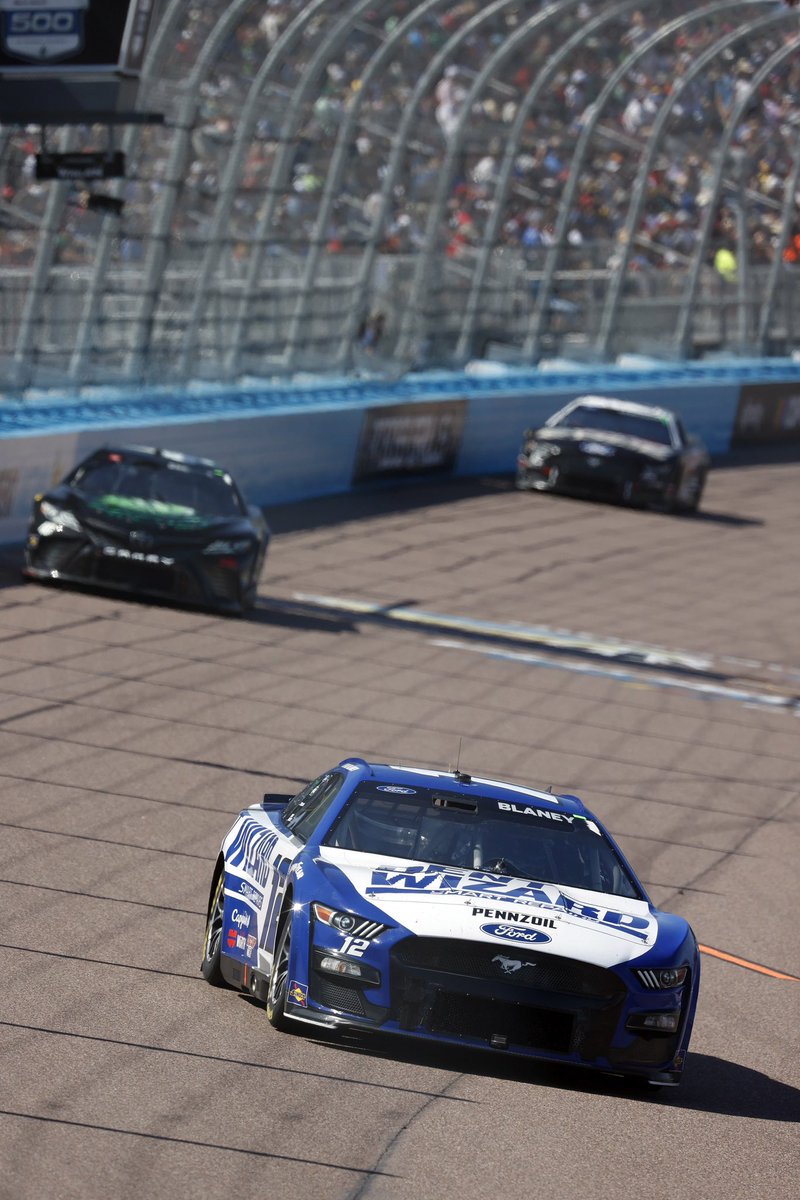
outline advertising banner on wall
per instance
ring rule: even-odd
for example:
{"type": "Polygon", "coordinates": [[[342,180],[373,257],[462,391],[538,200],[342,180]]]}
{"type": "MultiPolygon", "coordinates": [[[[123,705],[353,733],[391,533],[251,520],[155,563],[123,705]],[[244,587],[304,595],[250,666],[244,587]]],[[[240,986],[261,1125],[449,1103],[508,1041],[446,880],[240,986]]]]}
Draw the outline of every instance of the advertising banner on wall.
{"type": "Polygon", "coordinates": [[[731,447],[772,444],[800,441],[800,382],[794,383],[770,383],[745,385],[741,387],[737,412],[731,442],[731,447]]]}
{"type": "Polygon", "coordinates": [[[353,476],[353,483],[420,475],[449,473],[454,469],[462,442],[466,412],[466,399],[376,407],[365,411],[353,476]]]}

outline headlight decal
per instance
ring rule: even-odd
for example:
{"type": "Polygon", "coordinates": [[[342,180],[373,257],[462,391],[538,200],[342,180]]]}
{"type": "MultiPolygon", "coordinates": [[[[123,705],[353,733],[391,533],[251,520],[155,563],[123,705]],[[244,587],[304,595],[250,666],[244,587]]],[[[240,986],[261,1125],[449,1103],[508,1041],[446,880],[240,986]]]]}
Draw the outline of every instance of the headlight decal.
{"type": "Polygon", "coordinates": [[[202,553],[205,555],[226,556],[233,555],[242,555],[251,551],[254,546],[253,542],[249,539],[241,539],[235,540],[219,539],[212,542],[203,549],[202,553]]]}
{"type": "Polygon", "coordinates": [[[351,938],[358,938],[370,941],[375,939],[389,927],[384,924],[359,917],[353,913],[341,912],[319,902],[314,902],[313,907],[315,918],[323,924],[333,927],[351,938]]]}
{"type": "Polygon", "coordinates": [[[68,529],[75,532],[82,532],[81,526],[77,518],[71,511],[59,508],[47,500],[43,500],[40,505],[40,515],[46,519],[39,527],[38,531],[42,536],[46,536],[61,529],[68,529]]]}
{"type": "Polygon", "coordinates": [[[675,968],[654,968],[648,969],[640,968],[633,971],[644,987],[653,990],[667,990],[682,986],[688,974],[688,968],[684,966],[675,968]]]}

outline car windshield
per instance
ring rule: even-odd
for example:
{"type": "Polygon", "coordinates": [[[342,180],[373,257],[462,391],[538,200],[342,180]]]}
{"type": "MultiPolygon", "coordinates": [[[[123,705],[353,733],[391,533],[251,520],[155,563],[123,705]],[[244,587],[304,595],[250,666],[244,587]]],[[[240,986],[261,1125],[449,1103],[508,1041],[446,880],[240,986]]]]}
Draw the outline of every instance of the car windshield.
{"type": "Polygon", "coordinates": [[[591,405],[579,405],[555,423],[557,427],[591,429],[613,433],[648,441],[667,446],[673,445],[671,434],[669,420],[663,417],[654,417],[591,405]]]}
{"type": "Polygon", "coordinates": [[[511,791],[507,801],[424,788],[408,788],[378,783],[361,784],[326,837],[324,844],[349,850],[471,870],[490,871],[521,878],[603,892],[631,898],[641,898],[642,893],[609,840],[593,821],[564,810],[558,811],[511,791]]]}
{"type": "Polygon", "coordinates": [[[166,515],[234,517],[242,515],[242,508],[231,477],[219,468],[199,468],[170,460],[159,461],[106,452],[78,468],[70,480],[70,485],[89,501],[112,501],[118,505],[150,512],[162,512],[166,515]]]}

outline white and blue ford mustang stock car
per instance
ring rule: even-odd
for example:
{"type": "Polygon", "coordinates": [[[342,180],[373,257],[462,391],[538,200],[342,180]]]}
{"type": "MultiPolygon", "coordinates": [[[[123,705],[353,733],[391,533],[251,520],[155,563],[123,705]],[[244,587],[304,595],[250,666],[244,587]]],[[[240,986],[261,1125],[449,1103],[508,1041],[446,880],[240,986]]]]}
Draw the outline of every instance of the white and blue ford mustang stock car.
{"type": "Polygon", "coordinates": [[[208,982],[244,989],[265,1002],[269,1021],[280,1030],[298,1030],[300,1023],[333,1029],[345,1026],[577,1065],[662,1085],[677,1085],[683,1073],[699,989],[699,957],[695,936],[685,919],[656,909],[608,831],[578,798],[451,771],[385,765],[349,757],[292,797],[266,795],[262,803],[243,810],[224,840],[212,875],[201,971],[208,982]]]}

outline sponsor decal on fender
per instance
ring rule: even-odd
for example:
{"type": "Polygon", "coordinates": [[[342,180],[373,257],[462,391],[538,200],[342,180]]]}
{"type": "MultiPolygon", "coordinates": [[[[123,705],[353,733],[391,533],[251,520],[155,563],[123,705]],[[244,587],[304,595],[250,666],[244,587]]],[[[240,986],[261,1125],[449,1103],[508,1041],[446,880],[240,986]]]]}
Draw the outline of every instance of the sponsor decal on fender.
{"type": "Polygon", "coordinates": [[[249,928],[251,917],[251,913],[234,908],[231,917],[231,922],[237,926],[240,930],[249,928]]]}
{"type": "Polygon", "coordinates": [[[294,980],[289,984],[288,995],[288,999],[292,1002],[303,1007],[307,1007],[308,985],[301,984],[294,980]]]}
{"type": "Polygon", "coordinates": [[[506,924],[496,923],[488,923],[480,926],[481,931],[493,937],[525,944],[542,944],[551,942],[553,938],[539,930],[528,929],[506,924]]]}
{"type": "Polygon", "coordinates": [[[244,879],[231,878],[229,883],[226,883],[226,890],[234,894],[253,906],[256,910],[260,910],[263,903],[264,897],[263,893],[244,879]]]}
{"type": "Polygon", "coordinates": [[[231,928],[228,932],[227,937],[227,943],[230,949],[236,949],[237,938],[237,934],[235,930],[231,928]]]}

